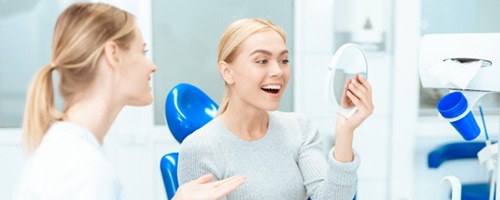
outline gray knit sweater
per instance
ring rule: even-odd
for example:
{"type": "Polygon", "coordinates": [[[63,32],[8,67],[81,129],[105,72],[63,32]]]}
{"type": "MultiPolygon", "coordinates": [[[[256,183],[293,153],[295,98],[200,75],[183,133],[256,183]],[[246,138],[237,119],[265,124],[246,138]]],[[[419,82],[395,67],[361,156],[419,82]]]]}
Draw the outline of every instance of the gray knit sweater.
{"type": "Polygon", "coordinates": [[[247,177],[247,182],[239,188],[227,195],[226,199],[244,200],[251,199],[304,200],[310,197],[314,200],[326,199],[330,200],[335,199],[352,200],[356,191],[357,181],[357,169],[360,164],[359,155],[355,152],[353,161],[349,163],[341,163],[333,159],[333,147],[328,154],[328,160],[324,155],[318,129],[305,116],[294,113],[277,112],[269,112],[269,125],[267,134],[259,140],[250,142],[241,139],[225,128],[220,118],[216,118],[186,138],[181,145],[178,167],[178,173],[179,185],[188,182],[208,173],[212,173],[217,181],[235,175],[242,175],[247,177]]]}

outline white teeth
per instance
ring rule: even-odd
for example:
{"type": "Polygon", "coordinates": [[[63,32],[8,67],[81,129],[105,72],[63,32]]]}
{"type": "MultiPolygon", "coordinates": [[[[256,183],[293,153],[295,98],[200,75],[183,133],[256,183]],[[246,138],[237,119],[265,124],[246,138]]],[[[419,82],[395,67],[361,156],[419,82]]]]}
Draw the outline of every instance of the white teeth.
{"type": "Polygon", "coordinates": [[[268,85],[261,88],[266,89],[272,89],[277,90],[281,89],[281,86],[279,85],[268,85]]]}

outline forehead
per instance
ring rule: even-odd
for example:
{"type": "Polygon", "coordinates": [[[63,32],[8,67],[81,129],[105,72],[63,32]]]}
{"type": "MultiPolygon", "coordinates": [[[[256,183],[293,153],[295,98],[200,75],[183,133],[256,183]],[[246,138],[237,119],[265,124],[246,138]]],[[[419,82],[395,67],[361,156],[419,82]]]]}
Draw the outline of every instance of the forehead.
{"type": "Polygon", "coordinates": [[[134,43],[138,43],[142,45],[144,43],[144,39],[140,30],[136,25],[134,32],[135,36],[134,41],[134,43]]]}
{"type": "Polygon", "coordinates": [[[267,31],[258,32],[254,34],[249,37],[242,43],[241,47],[241,51],[244,52],[253,51],[258,49],[262,49],[274,52],[274,51],[279,52],[286,50],[286,45],[283,38],[282,38],[280,34],[273,30],[265,30],[267,31]]]}

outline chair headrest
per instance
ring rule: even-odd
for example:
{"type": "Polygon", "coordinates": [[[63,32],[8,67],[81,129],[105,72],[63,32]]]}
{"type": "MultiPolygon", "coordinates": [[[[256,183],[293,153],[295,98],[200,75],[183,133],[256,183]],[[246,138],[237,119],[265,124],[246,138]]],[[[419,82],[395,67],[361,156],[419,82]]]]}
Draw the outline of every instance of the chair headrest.
{"type": "Polygon", "coordinates": [[[429,168],[438,168],[442,163],[453,160],[462,159],[477,159],[477,154],[481,149],[485,147],[485,142],[453,142],[455,143],[450,143],[439,146],[430,152],[427,159],[429,168]]]}
{"type": "Polygon", "coordinates": [[[167,95],[165,105],[165,117],[169,128],[175,139],[180,143],[190,134],[210,121],[217,115],[218,106],[210,97],[197,87],[186,83],[182,83],[175,86],[167,95]]]}

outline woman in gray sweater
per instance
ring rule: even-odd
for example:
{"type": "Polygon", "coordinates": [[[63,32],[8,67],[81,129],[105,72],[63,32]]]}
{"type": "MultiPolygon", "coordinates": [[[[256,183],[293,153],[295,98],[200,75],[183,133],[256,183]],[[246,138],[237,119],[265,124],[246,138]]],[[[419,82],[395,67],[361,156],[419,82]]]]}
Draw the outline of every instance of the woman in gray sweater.
{"type": "Polygon", "coordinates": [[[216,118],[185,139],[181,146],[178,168],[179,183],[186,183],[204,174],[211,173],[219,180],[236,175],[247,176],[247,183],[225,197],[229,199],[305,199],[309,196],[313,199],[342,199],[351,200],[355,196],[357,181],[357,170],[360,164],[359,155],[352,149],[353,131],[373,112],[372,91],[370,84],[362,77],[358,75],[347,83],[343,102],[357,106],[359,110],[348,119],[339,116],[336,122],[335,148],[331,149],[325,159],[318,130],[307,117],[299,114],[275,111],[279,106],[281,97],[285,90],[291,75],[286,46],[286,35],[281,28],[264,19],[242,19],[234,22],[223,33],[218,50],[218,69],[225,83],[225,93],[216,118]]]}

